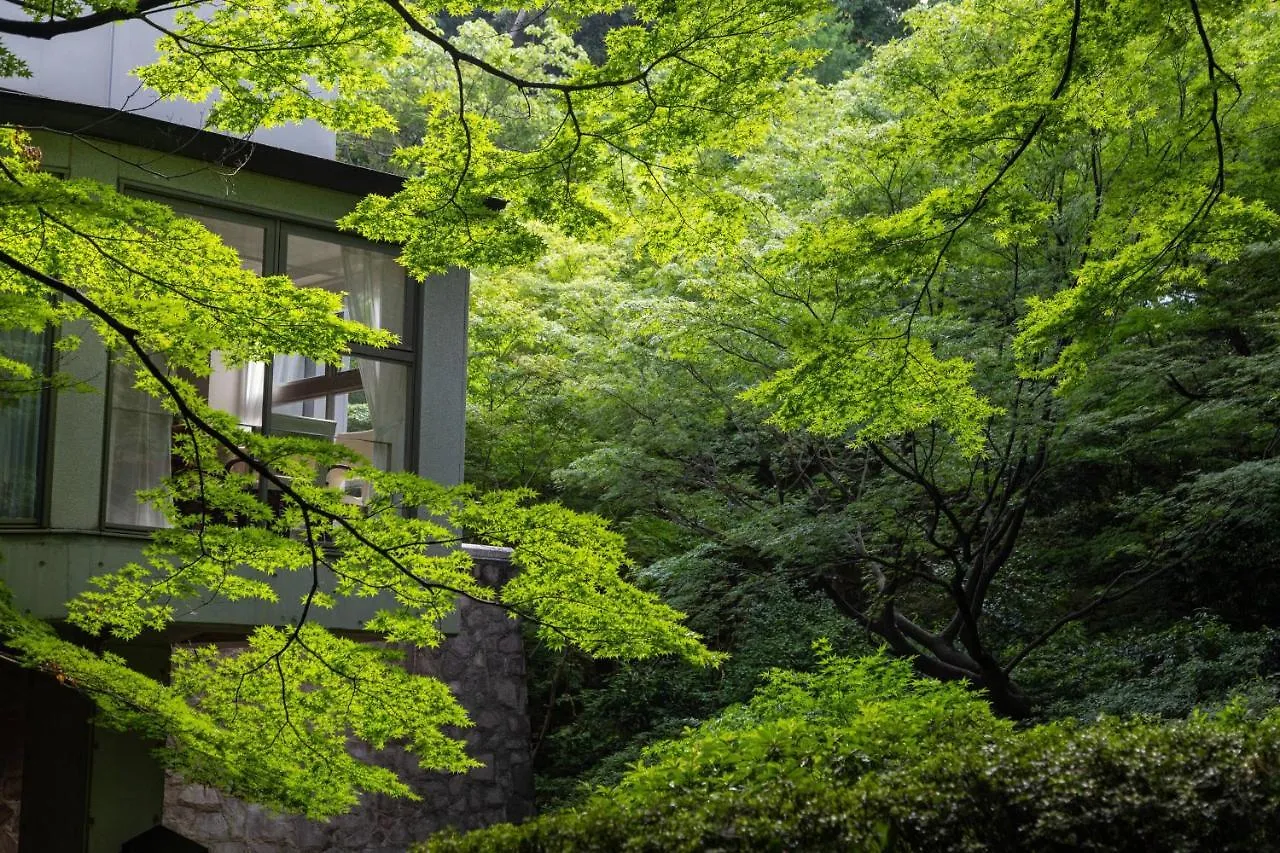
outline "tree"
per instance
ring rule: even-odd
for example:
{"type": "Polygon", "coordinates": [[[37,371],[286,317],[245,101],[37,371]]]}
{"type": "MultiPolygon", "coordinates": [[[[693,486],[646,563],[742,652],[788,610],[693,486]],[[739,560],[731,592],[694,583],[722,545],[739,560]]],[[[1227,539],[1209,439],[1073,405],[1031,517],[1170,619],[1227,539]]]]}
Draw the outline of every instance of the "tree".
{"type": "MultiPolygon", "coordinates": [[[[1124,518],[1114,538],[1097,538],[1083,565],[1057,576],[1047,570],[1054,543],[1041,537],[1056,504],[1080,484],[1081,453],[1116,454],[1097,430],[1087,451],[1078,443],[1083,412],[1105,395],[1118,422],[1153,402],[1153,386],[1169,399],[1201,391],[1153,371],[1144,337],[1171,338],[1162,360],[1212,339],[1269,341],[1270,331],[1221,299],[1244,278],[1261,285],[1255,260],[1276,237],[1275,185],[1261,165],[1270,162],[1274,37],[1269,7],[1015,2],[948,4],[907,15],[913,31],[835,87],[793,87],[788,117],[759,145],[725,167],[726,180],[685,183],[676,190],[682,217],[659,210],[635,239],[653,265],[638,276],[645,299],[612,330],[650,354],[637,358],[626,381],[606,360],[574,374],[627,392],[613,411],[623,427],[559,472],[560,483],[594,494],[602,511],[640,524],[670,524],[666,547],[679,551],[691,536],[739,567],[760,559],[768,571],[793,571],[821,587],[848,614],[929,675],[971,681],[1011,715],[1029,711],[1015,670],[1058,630],[1191,565],[1189,543],[1222,543],[1240,530],[1239,501],[1268,481],[1256,463],[1190,483],[1191,447],[1151,484],[1176,493],[1124,518]],[[1111,382],[1123,358],[1142,362],[1144,390],[1117,395],[1111,382]],[[1202,321],[1210,331],[1180,336],[1202,321]]],[[[1270,408],[1239,377],[1268,386],[1265,362],[1216,363],[1205,379],[1224,373],[1213,400],[1197,408],[1220,425],[1252,424],[1246,456],[1266,451],[1270,408]]],[[[1100,511],[1127,512],[1118,500],[1100,511]]]]}
{"type": "MultiPolygon", "coordinates": [[[[138,387],[162,400],[183,427],[175,450],[183,470],[149,495],[171,524],[147,549],[146,560],[104,575],[69,605],[73,625],[126,638],[170,622],[173,602],[204,595],[273,599],[271,577],[282,571],[307,571],[313,580],[298,624],[256,630],[245,653],[223,658],[206,649],[176,655],[171,684],[163,685],[52,631],[0,597],[0,636],[20,664],[45,669],[95,699],[106,724],[140,729],[168,741],[167,762],[190,780],[209,782],[263,802],[320,816],[347,808],[361,791],[409,792],[389,771],[358,762],[345,749],[350,735],[378,747],[401,740],[428,766],[459,769],[471,763],[440,728],[462,721],[461,711],[440,682],[406,676],[387,651],[334,637],[306,618],[334,601],[318,590],[321,574],[335,575],[338,597],[391,592],[399,607],[365,625],[390,641],[430,646],[441,638],[433,623],[463,594],[535,621],[546,643],[571,642],[596,655],[678,655],[703,664],[714,660],[669,607],[620,581],[623,545],[598,519],[531,502],[526,491],[480,496],[369,468],[338,446],[251,434],[201,400],[192,381],[208,373],[215,349],[230,366],[287,352],[332,362],[351,344],[386,345],[387,335],[338,318],[334,295],[243,272],[236,257],[198,224],[104,186],[40,173],[39,155],[18,127],[0,127],[0,328],[42,329],[82,318],[137,368],[138,387]],[[458,529],[512,547],[521,575],[498,591],[475,582],[458,544],[458,529]],[[337,491],[311,482],[316,465],[354,465],[382,497],[367,513],[343,503],[337,491]],[[261,478],[283,495],[278,509],[259,504],[250,493],[261,478]],[[264,323],[284,314],[297,322],[264,323]]],[[[48,38],[141,18],[159,32],[161,58],[138,76],[165,96],[201,100],[217,89],[211,125],[234,133],[308,117],[344,132],[394,131],[394,121],[374,97],[390,85],[380,71],[427,47],[447,80],[422,94],[422,140],[395,155],[413,175],[395,198],[368,198],[345,224],[372,239],[402,242],[404,263],[419,276],[453,265],[512,262],[538,253],[542,241],[530,223],[545,220],[577,233],[609,226],[597,193],[621,197],[651,190],[668,175],[692,172],[707,146],[739,147],[762,131],[775,80],[794,71],[806,57],[786,45],[812,6],[796,2],[631,5],[636,23],[610,32],[602,64],[568,51],[565,67],[530,66],[505,38],[442,34],[441,11],[384,0],[309,4],[255,2],[189,7],[165,24],[166,2],[59,4],[0,19],[0,34],[48,38]],[[473,108],[485,86],[529,107],[522,133],[507,134],[500,120],[473,108]]],[[[583,3],[555,8],[554,21],[569,30],[619,4],[583,3]]],[[[20,383],[41,381],[28,366],[6,357],[0,370],[20,383]]],[[[4,72],[24,73],[21,63],[0,46],[4,72]]]]}
{"type": "MultiPolygon", "coordinates": [[[[913,36],[880,51],[852,85],[848,136],[827,147],[819,162],[828,170],[821,213],[795,212],[745,272],[729,269],[721,276],[720,293],[746,293],[738,317],[776,317],[754,335],[778,341],[782,364],[745,396],[768,407],[778,428],[853,445],[863,458],[819,466],[808,493],[841,510],[847,555],[827,571],[829,590],[841,607],[927,673],[974,682],[1008,713],[1026,713],[1012,671],[1052,631],[1183,559],[1174,537],[1162,534],[1145,557],[1102,584],[1097,597],[1050,621],[1041,633],[1011,644],[993,623],[990,596],[1000,588],[1062,429],[1061,401],[1115,339],[1116,321],[1142,306],[1198,291],[1214,268],[1234,262],[1249,242],[1274,239],[1276,219],[1248,163],[1255,155],[1245,131],[1266,120],[1264,93],[1272,71],[1263,6],[1206,12],[1193,3],[1174,14],[1138,3],[1109,6],[999,3],[963,3],[913,15],[913,36]],[[1114,77],[1132,81],[1122,92],[1107,84],[1114,77]]],[[[1211,533],[1217,520],[1203,517],[1178,535],[1211,533]]]]}

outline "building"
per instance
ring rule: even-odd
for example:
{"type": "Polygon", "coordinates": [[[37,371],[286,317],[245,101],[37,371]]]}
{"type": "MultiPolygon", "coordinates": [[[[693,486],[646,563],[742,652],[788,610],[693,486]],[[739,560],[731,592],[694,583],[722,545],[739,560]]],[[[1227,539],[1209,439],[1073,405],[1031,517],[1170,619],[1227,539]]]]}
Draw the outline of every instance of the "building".
{"type": "MultiPolygon", "coordinates": [[[[262,431],[316,436],[351,446],[384,467],[414,471],[442,483],[462,479],[466,375],[467,273],[459,270],[418,283],[407,278],[390,248],[337,232],[332,224],[368,192],[395,192],[399,178],[334,161],[334,136],[317,126],[283,127],[246,141],[203,131],[200,105],[155,103],[126,73],[151,57],[151,29],[126,23],[43,41],[6,38],[5,45],[30,63],[32,79],[0,79],[0,121],[29,128],[48,168],[62,176],[92,178],[198,218],[259,272],[287,274],[299,283],[346,291],[350,317],[397,332],[402,344],[390,349],[355,352],[352,366],[323,366],[292,355],[233,371],[216,366],[206,388],[211,401],[262,431]]],[[[216,850],[403,850],[405,840],[446,824],[469,826],[526,815],[531,806],[520,638],[505,615],[462,609],[443,652],[413,657],[410,666],[445,678],[479,724],[470,738],[489,767],[463,779],[420,777],[425,804],[367,802],[361,811],[324,826],[279,818],[164,776],[140,739],[94,727],[90,703],[48,678],[0,663],[0,853],[114,853],[127,840],[163,822],[216,850]]],[[[171,418],[116,368],[104,347],[83,329],[66,329],[86,339],[60,366],[91,390],[33,396],[0,411],[0,573],[22,607],[48,620],[65,616],[64,604],[93,575],[135,559],[158,518],[133,495],[168,471],[171,418]]],[[[171,643],[207,641],[233,642],[254,624],[289,624],[297,605],[215,601],[190,608],[166,634],[112,648],[145,672],[164,673],[171,643]]],[[[0,332],[0,349],[44,366],[55,343],[48,337],[0,332]]],[[[321,613],[318,620],[334,629],[355,630],[377,605],[367,602],[321,613]]],[[[478,550],[478,565],[488,573],[503,571],[502,554],[478,550]]],[[[300,589],[280,589],[280,602],[299,602],[300,589]]]]}

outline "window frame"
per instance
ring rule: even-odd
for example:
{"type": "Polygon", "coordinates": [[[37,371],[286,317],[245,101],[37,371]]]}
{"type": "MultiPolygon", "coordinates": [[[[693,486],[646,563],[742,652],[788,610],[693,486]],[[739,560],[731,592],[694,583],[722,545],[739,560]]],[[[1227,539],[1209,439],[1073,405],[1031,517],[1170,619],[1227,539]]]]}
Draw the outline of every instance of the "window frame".
{"type": "MultiPolygon", "coordinates": [[[[33,503],[34,515],[30,517],[0,517],[0,531],[13,531],[47,528],[50,515],[50,493],[49,486],[52,476],[53,455],[50,451],[50,438],[54,421],[53,409],[56,401],[51,382],[45,381],[35,396],[39,402],[39,412],[36,425],[37,429],[34,498],[33,503]]],[[[39,333],[44,375],[46,379],[52,375],[55,362],[52,329],[47,327],[39,333]]]]}
{"type": "MultiPolygon", "coordinates": [[[[287,247],[289,235],[373,251],[395,259],[399,253],[399,246],[378,243],[337,230],[331,222],[286,214],[248,204],[214,202],[207,197],[178,191],[161,193],[150,184],[121,181],[119,191],[133,197],[167,206],[181,217],[203,216],[263,228],[262,275],[285,275],[288,266],[287,247]]],[[[421,416],[422,346],[423,325],[421,283],[401,266],[404,279],[404,331],[398,344],[382,349],[358,344],[352,345],[348,353],[352,358],[382,361],[401,365],[408,369],[408,390],[403,471],[415,471],[419,461],[419,425],[421,416]]],[[[160,528],[108,522],[109,482],[111,455],[113,376],[110,364],[115,354],[109,353],[105,391],[101,496],[99,503],[99,526],[100,530],[133,534],[148,534],[160,528]]],[[[273,361],[266,361],[263,372],[262,433],[271,435],[273,361]]],[[[333,367],[326,364],[326,374],[316,379],[327,379],[333,367]]]]}
{"type": "Polygon", "coordinates": [[[102,438],[99,510],[99,528],[104,531],[129,534],[142,534],[146,535],[163,528],[109,521],[110,491],[112,452],[112,433],[115,426],[114,407],[112,403],[116,390],[116,377],[115,362],[117,355],[116,351],[108,350],[105,368],[105,381],[103,393],[103,431],[102,438]]]}

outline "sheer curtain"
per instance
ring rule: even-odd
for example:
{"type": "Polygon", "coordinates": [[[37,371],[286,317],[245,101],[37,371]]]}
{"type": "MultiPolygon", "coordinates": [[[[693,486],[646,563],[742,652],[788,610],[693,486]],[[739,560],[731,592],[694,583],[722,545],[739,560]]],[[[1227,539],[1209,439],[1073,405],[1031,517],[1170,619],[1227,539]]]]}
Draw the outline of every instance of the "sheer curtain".
{"type": "Polygon", "coordinates": [[[386,329],[404,338],[405,334],[405,274],[392,255],[352,246],[341,246],[342,269],[342,289],[347,291],[346,304],[349,317],[371,327],[386,329]]]}
{"type": "Polygon", "coordinates": [[[214,407],[234,414],[242,427],[261,428],[265,377],[265,365],[261,362],[252,362],[238,368],[230,368],[225,365],[219,351],[212,353],[212,372],[209,378],[209,403],[214,407]]]}
{"type": "Polygon", "coordinates": [[[136,389],[134,371],[129,365],[117,360],[112,362],[110,388],[110,416],[106,519],[107,524],[140,527],[161,527],[167,524],[162,514],[153,506],[139,502],[136,493],[139,489],[155,488],[171,471],[171,451],[170,447],[173,418],[156,399],[136,389]]]}
{"type": "MultiPolygon", "coordinates": [[[[368,250],[344,246],[342,250],[343,267],[349,317],[371,327],[390,329],[404,334],[404,272],[390,256],[368,250]]],[[[404,467],[409,404],[408,393],[408,369],[404,365],[361,357],[357,364],[366,401],[369,407],[374,442],[388,447],[388,467],[395,471],[404,467]]]]}
{"type": "MultiPolygon", "coordinates": [[[[38,486],[42,440],[40,428],[43,397],[38,388],[39,380],[34,382],[0,373],[0,519],[15,521],[36,521],[38,514],[38,486]]],[[[45,335],[17,329],[0,330],[0,354],[30,366],[37,378],[44,373],[45,335]]]]}

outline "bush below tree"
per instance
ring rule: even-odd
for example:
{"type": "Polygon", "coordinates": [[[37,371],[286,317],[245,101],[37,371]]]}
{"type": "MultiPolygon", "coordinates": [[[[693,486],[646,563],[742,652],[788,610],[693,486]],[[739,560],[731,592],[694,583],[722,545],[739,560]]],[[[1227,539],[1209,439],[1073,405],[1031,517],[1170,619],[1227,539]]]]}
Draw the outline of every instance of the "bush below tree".
{"type": "Polygon", "coordinates": [[[752,850],[989,851],[1274,850],[1280,831],[1280,711],[1253,717],[1237,702],[1213,715],[1198,713],[1179,721],[1106,717],[1092,723],[1068,721],[1021,729],[993,715],[984,699],[958,685],[919,680],[905,663],[877,656],[855,660],[827,655],[816,674],[774,672],[754,698],[674,740],[652,748],[614,790],[599,790],[581,806],[549,814],[521,826],[504,825],[465,835],[439,836],[420,849],[426,853],[489,851],[709,851],[752,850]]]}

